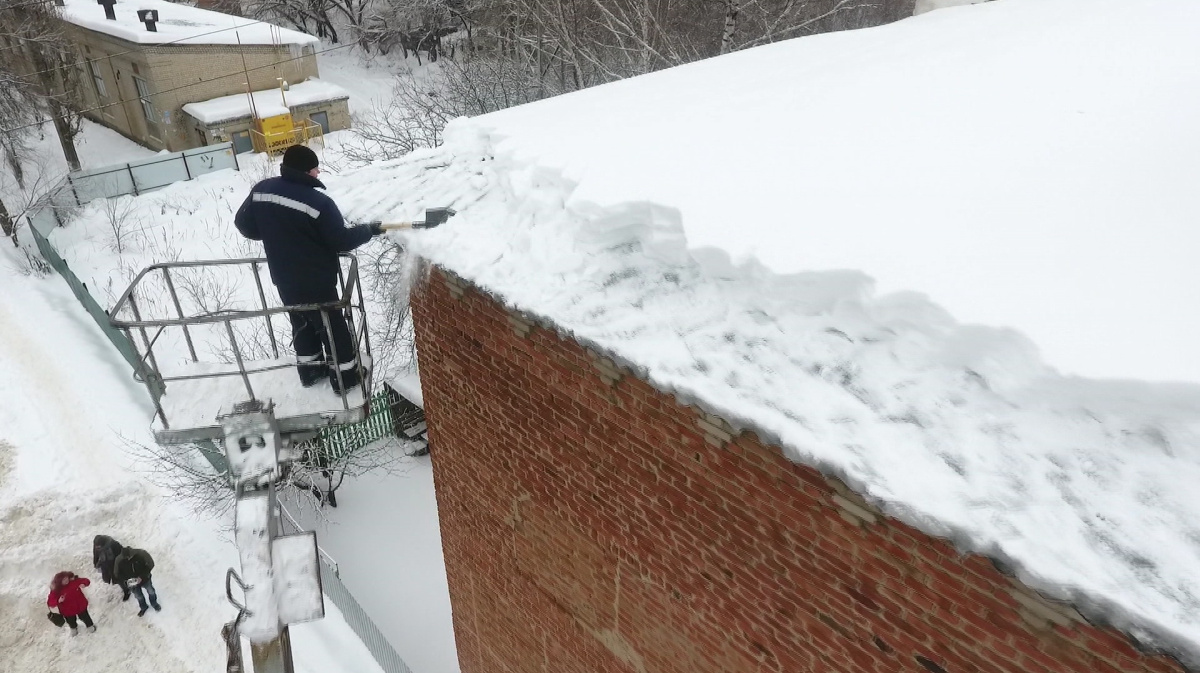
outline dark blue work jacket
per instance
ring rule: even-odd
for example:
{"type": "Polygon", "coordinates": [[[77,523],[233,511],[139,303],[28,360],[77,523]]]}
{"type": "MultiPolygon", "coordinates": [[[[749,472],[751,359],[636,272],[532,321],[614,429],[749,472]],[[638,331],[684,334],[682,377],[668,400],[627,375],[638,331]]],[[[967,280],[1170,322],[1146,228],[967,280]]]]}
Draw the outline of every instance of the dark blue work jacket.
{"type": "Polygon", "coordinates": [[[351,251],[369,240],[373,234],[368,226],[346,227],[339,209],[330,197],[315,188],[326,188],[318,179],[295,169],[283,166],[280,177],[266,179],[255,185],[235,216],[235,225],[246,238],[263,241],[271,276],[285,304],[316,303],[337,300],[338,253],[351,251]]]}

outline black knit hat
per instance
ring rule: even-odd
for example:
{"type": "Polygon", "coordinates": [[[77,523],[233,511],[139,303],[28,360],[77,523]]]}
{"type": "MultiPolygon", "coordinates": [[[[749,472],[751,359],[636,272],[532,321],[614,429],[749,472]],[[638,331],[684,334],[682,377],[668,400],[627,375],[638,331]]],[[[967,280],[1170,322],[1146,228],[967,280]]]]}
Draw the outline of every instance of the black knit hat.
{"type": "Polygon", "coordinates": [[[313,169],[318,167],[319,163],[317,155],[309,147],[302,145],[293,145],[288,147],[283,156],[282,165],[305,173],[313,169]]]}

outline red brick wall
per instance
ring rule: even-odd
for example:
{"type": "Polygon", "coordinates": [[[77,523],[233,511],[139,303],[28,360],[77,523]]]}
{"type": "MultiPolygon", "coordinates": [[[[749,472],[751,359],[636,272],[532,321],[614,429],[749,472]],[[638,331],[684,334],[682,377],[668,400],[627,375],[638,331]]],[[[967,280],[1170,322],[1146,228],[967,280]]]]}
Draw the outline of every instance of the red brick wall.
{"type": "Polygon", "coordinates": [[[526,323],[487,296],[436,270],[412,297],[444,548],[460,662],[464,673],[645,671],[691,673],[757,671],[875,673],[896,671],[966,673],[1183,671],[1171,658],[1141,654],[1119,632],[1090,626],[1071,610],[1021,589],[983,557],[959,555],[950,544],[881,515],[839,483],[783,458],[779,450],[679,402],[552,331],[526,323]]]}

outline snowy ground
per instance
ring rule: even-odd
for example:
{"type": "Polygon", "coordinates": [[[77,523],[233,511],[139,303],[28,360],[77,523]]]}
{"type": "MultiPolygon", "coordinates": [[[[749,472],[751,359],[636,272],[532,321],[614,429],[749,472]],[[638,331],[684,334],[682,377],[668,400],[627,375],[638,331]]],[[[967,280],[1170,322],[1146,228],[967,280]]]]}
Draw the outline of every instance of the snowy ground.
{"type": "Polygon", "coordinates": [[[459,669],[453,633],[430,458],[404,458],[392,473],[377,472],[349,480],[339,492],[339,507],[318,513],[302,510],[296,515],[302,525],[317,532],[320,543],[338,562],[343,582],[415,673],[456,673],[459,669]]]}
{"type": "MultiPolygon", "coordinates": [[[[221,532],[224,522],[195,517],[140,474],[146,468],[127,449],[123,438],[147,443],[150,406],[146,394],[60,279],[22,276],[12,247],[0,252],[0,358],[0,611],[6,617],[5,635],[0,636],[0,670],[13,673],[208,672],[221,668],[225,655],[219,629],[234,613],[224,597],[225,568],[238,565],[235,548],[221,532]],[[118,589],[101,584],[90,566],[91,538],[100,532],[147,550],[156,558],[155,583],[164,611],[137,618],[134,602],[121,603],[118,589]],[[94,579],[87,591],[98,632],[73,638],[44,619],[48,579],[58,570],[69,570],[94,579]]],[[[297,669],[311,673],[378,671],[376,665],[331,604],[326,620],[294,629],[297,669]]]]}
{"type": "Polygon", "coordinates": [[[656,385],[779,442],[794,459],[841,476],[890,514],[1006,562],[1029,583],[1200,665],[1200,499],[1200,385],[1066,376],[1039,357],[1041,345],[1062,369],[1196,380],[1197,244],[1198,69],[1177,64],[1200,64],[1200,6],[1187,0],[1130,3],[1119,0],[1002,0],[930,13],[883,28],[803,38],[453,124],[443,147],[332,177],[329,190],[352,218],[411,219],[428,207],[453,206],[459,214],[440,229],[406,235],[409,248],[610,353],[656,385]],[[995,327],[964,323],[959,313],[998,320],[995,327]]]}

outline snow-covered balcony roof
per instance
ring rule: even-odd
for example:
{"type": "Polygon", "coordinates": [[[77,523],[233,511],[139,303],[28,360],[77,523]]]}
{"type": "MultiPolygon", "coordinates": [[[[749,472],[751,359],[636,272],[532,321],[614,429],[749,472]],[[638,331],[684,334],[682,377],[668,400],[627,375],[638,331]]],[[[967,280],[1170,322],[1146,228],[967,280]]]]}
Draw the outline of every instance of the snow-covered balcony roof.
{"type": "Polygon", "coordinates": [[[792,459],[837,474],[889,513],[971,550],[1004,560],[1030,583],[1200,665],[1200,267],[1200,4],[1192,0],[1001,0],[929,13],[891,25],[787,41],[451,124],[444,146],[327,180],[350,219],[414,219],[427,207],[452,206],[459,214],[438,229],[406,235],[406,246],[521,310],[613,355],[653,384],[780,444],[792,459]]]}
{"type": "MultiPolygon", "coordinates": [[[[290,85],[288,91],[283,92],[277,87],[253,92],[254,108],[260,118],[264,118],[288,113],[290,108],[317,103],[347,99],[350,95],[344,88],[330,82],[313,78],[304,82],[290,85]]],[[[224,96],[184,105],[181,110],[206,125],[252,117],[251,103],[246,93],[224,96]]]]}
{"type": "Polygon", "coordinates": [[[162,0],[118,0],[114,5],[115,20],[105,19],[105,8],[92,0],[65,0],[65,6],[60,9],[65,20],[78,26],[140,44],[151,45],[167,43],[191,45],[235,45],[239,43],[246,45],[314,45],[319,42],[318,38],[268,23],[162,0]],[[150,32],[136,14],[140,10],[158,10],[157,32],[150,32]]]}

